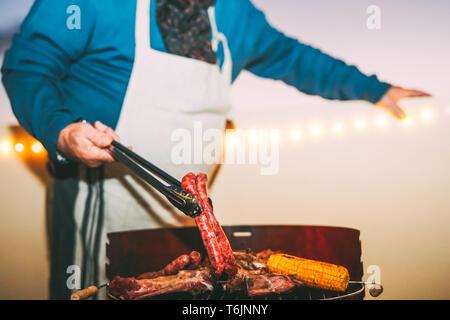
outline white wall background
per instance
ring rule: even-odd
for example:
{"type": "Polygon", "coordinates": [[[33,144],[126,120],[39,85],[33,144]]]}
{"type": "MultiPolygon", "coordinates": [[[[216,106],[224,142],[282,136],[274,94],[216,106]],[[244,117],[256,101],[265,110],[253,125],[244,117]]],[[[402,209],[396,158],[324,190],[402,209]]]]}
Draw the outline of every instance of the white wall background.
{"type": "MultiPolygon", "coordinates": [[[[448,233],[450,225],[450,142],[449,83],[450,65],[448,61],[450,21],[448,17],[450,4],[447,0],[429,1],[376,1],[348,0],[342,1],[254,0],[255,4],[266,11],[269,21],[286,33],[358,66],[365,72],[378,74],[381,79],[404,86],[426,90],[434,95],[435,99],[410,100],[402,103],[414,122],[409,128],[391,120],[384,130],[377,129],[373,122],[383,112],[361,102],[339,103],[305,96],[279,82],[259,79],[247,73],[242,74],[234,86],[233,97],[236,108],[236,121],[239,127],[281,127],[280,172],[273,176],[260,176],[258,166],[226,166],[213,191],[216,213],[223,224],[255,224],[278,223],[333,225],[351,227],[361,230],[364,266],[379,265],[385,292],[380,298],[393,299],[413,299],[450,298],[450,237],[448,233]],[[366,29],[366,7],[371,4],[380,5],[382,12],[382,28],[378,32],[366,29]],[[311,123],[321,123],[325,130],[322,137],[312,139],[307,131],[311,123]],[[366,130],[358,133],[350,127],[355,116],[364,117],[368,121],[366,130]],[[347,128],[340,137],[334,136],[328,127],[336,120],[342,121],[347,128]],[[291,140],[288,133],[291,127],[299,127],[305,135],[298,141],[291,140]],[[427,122],[420,117],[423,109],[432,110],[434,118],[427,122]]],[[[44,227],[44,189],[13,155],[0,159],[1,194],[0,199],[4,221],[1,225],[0,258],[2,265],[0,276],[1,298],[47,298],[47,266],[44,227]],[[26,277],[18,277],[18,270],[26,277]]],[[[0,13],[0,34],[4,35],[7,29],[4,17],[14,16],[12,8],[19,18],[30,1],[14,1],[19,7],[11,6],[12,1],[2,0],[0,13]]],[[[9,108],[6,95],[0,88],[0,140],[9,136],[4,126],[15,121],[9,108]]]]}
{"type": "Polygon", "coordinates": [[[361,230],[364,266],[377,265],[381,268],[381,279],[385,287],[382,297],[388,299],[415,299],[450,298],[450,279],[447,272],[450,266],[450,237],[448,233],[450,225],[450,173],[449,84],[450,64],[447,60],[450,49],[450,42],[446,36],[450,30],[450,22],[447,18],[450,3],[446,1],[293,1],[254,0],[255,4],[264,9],[270,21],[286,33],[360,67],[365,72],[378,74],[382,80],[408,87],[419,88],[433,94],[435,99],[408,100],[402,103],[415,125],[404,127],[392,120],[384,130],[377,129],[373,122],[383,111],[374,109],[368,104],[356,102],[347,103],[331,102],[300,94],[295,90],[277,82],[258,79],[248,74],[241,76],[235,85],[233,96],[237,111],[237,123],[241,127],[265,125],[282,128],[280,158],[280,172],[277,176],[265,177],[259,175],[259,168],[242,166],[226,166],[213,192],[217,213],[225,223],[287,223],[347,226],[361,230]],[[307,133],[309,124],[322,123],[327,129],[336,119],[345,123],[347,130],[339,139],[328,131],[319,139],[310,138],[307,133]],[[382,27],[380,31],[367,30],[366,25],[366,9],[371,3],[380,6],[382,14],[382,27]],[[359,133],[348,128],[355,117],[364,117],[369,121],[366,131],[359,133]],[[307,134],[297,142],[290,140],[287,133],[291,127],[298,127],[307,134]],[[428,124],[422,122],[420,115],[424,108],[432,109],[436,117],[428,124]]]}

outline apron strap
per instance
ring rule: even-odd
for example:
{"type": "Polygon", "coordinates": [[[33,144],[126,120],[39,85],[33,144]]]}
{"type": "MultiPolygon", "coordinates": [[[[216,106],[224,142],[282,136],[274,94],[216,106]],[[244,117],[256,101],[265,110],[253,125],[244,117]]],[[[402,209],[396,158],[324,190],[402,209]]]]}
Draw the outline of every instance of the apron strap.
{"type": "Polygon", "coordinates": [[[151,0],[136,0],[136,11],[135,34],[135,40],[136,54],[139,52],[145,52],[151,49],[150,31],[150,16],[151,0]]]}
{"type": "Polygon", "coordinates": [[[210,20],[212,35],[212,39],[211,43],[213,51],[217,53],[219,43],[222,43],[224,52],[224,61],[222,67],[222,72],[225,76],[228,82],[231,86],[232,74],[232,59],[227,39],[224,34],[218,31],[216,20],[215,10],[214,6],[208,7],[208,15],[210,20]]]}

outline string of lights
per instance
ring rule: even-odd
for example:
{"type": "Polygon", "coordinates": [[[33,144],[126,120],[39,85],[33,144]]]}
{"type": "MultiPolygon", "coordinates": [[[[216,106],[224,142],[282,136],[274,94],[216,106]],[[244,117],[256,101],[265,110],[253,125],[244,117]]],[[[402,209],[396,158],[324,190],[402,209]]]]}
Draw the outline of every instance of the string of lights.
{"type": "MultiPolygon", "coordinates": [[[[381,130],[386,129],[390,126],[405,127],[413,127],[414,125],[429,124],[435,119],[435,112],[431,109],[424,109],[419,114],[409,115],[406,119],[399,121],[384,115],[381,115],[371,119],[361,116],[356,117],[352,120],[347,122],[341,121],[333,121],[330,123],[314,123],[303,126],[303,130],[300,126],[296,126],[290,129],[289,136],[292,141],[297,141],[304,137],[310,137],[314,138],[321,137],[328,133],[332,135],[342,135],[345,133],[361,133],[373,129],[381,130]]],[[[448,113],[450,114],[450,109],[448,113]]]]}
{"type": "MultiPolygon", "coordinates": [[[[437,111],[432,108],[425,108],[410,114],[407,118],[401,121],[396,120],[388,115],[380,115],[373,118],[362,116],[357,116],[352,119],[345,121],[313,122],[302,125],[287,126],[283,126],[283,129],[273,129],[269,135],[260,135],[257,130],[252,129],[247,130],[247,134],[250,144],[256,144],[263,139],[267,139],[288,140],[292,142],[297,142],[304,139],[309,138],[313,141],[326,136],[343,136],[346,134],[362,133],[366,131],[373,130],[381,131],[393,127],[413,128],[422,125],[430,125],[437,117],[437,111]]],[[[36,156],[41,156],[47,152],[39,141],[32,139],[26,139],[23,141],[12,141],[12,139],[4,138],[0,140],[0,156],[6,156],[15,153],[19,155],[36,156]]],[[[226,137],[227,145],[233,145],[239,141],[242,137],[234,131],[228,131],[226,137]]],[[[445,114],[450,115],[450,105],[445,108],[445,114]]]]}
{"type": "Polygon", "coordinates": [[[37,141],[35,141],[31,143],[25,143],[19,142],[14,144],[11,140],[7,139],[2,139],[4,140],[0,140],[0,155],[9,155],[15,152],[15,153],[20,154],[29,154],[40,155],[46,152],[45,151],[45,150],[41,143],[37,141]]]}
{"type": "MultiPolygon", "coordinates": [[[[407,118],[401,121],[394,119],[391,115],[363,116],[363,115],[352,117],[346,120],[316,121],[312,121],[301,124],[278,126],[282,128],[276,130],[277,126],[261,126],[266,128],[270,127],[273,128],[272,139],[274,132],[280,132],[279,137],[285,142],[290,142],[295,143],[308,140],[313,142],[324,139],[328,137],[339,136],[344,137],[353,134],[374,133],[378,132],[380,133],[389,129],[401,128],[410,129],[431,125],[438,117],[439,109],[428,107],[413,112],[409,112],[407,118]]],[[[234,132],[227,132],[226,139],[227,143],[235,144],[240,139],[246,139],[246,135],[250,144],[261,142],[261,139],[267,139],[268,137],[258,136],[256,129],[252,129],[253,134],[245,133],[245,128],[240,136],[234,132]]],[[[446,114],[450,116],[450,106],[444,109],[446,114]]]]}

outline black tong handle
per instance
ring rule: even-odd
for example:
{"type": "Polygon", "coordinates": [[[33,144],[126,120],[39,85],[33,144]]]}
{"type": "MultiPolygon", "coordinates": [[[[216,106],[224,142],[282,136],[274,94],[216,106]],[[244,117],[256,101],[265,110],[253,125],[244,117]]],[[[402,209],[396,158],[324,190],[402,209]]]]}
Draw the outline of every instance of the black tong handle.
{"type": "Polygon", "coordinates": [[[202,211],[197,201],[193,195],[181,188],[181,182],[176,179],[138,155],[132,151],[116,141],[113,141],[111,151],[114,158],[119,161],[165,196],[171,203],[186,215],[194,218],[202,213],[202,211]],[[153,173],[171,185],[165,185],[150,173],[153,173]]]}
{"type": "Polygon", "coordinates": [[[159,168],[140,156],[128,148],[116,141],[112,141],[112,146],[116,149],[123,152],[127,157],[134,159],[132,160],[146,168],[171,185],[177,186],[181,187],[181,182],[175,178],[159,168]]]}

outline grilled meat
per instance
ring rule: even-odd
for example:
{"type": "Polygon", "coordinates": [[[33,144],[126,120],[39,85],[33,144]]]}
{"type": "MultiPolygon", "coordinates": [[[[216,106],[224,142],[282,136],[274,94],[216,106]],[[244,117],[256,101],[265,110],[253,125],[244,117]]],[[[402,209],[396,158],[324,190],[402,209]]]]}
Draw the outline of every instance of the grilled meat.
{"type": "Polygon", "coordinates": [[[272,293],[276,293],[278,294],[290,291],[299,284],[290,277],[282,275],[276,274],[267,273],[265,274],[248,274],[245,281],[248,296],[264,295],[272,293]]]}
{"type": "Polygon", "coordinates": [[[146,279],[138,280],[134,278],[122,278],[117,276],[110,282],[109,289],[111,294],[123,300],[138,300],[147,298],[158,295],[177,292],[188,292],[194,294],[213,290],[215,282],[210,268],[202,268],[195,270],[186,270],[180,271],[177,275],[165,276],[152,279],[146,279]]]}
{"type": "Polygon", "coordinates": [[[200,253],[196,251],[192,251],[189,255],[182,255],[177,258],[170,263],[162,269],[158,271],[145,273],[138,276],[137,278],[138,280],[147,279],[152,279],[163,276],[168,275],[175,275],[180,271],[184,269],[188,269],[192,270],[199,267],[201,261],[201,257],[200,253]]]}
{"type": "MultiPolygon", "coordinates": [[[[170,263],[163,269],[159,271],[142,274],[137,279],[116,277],[112,280],[109,286],[110,293],[118,298],[126,300],[138,300],[169,293],[182,292],[188,292],[194,294],[213,290],[215,285],[215,273],[207,257],[201,262],[201,258],[198,252],[193,251],[190,255],[182,255],[170,263]]],[[[224,285],[224,290],[231,292],[244,291],[250,296],[262,295],[274,293],[278,294],[290,291],[297,286],[303,286],[302,282],[293,277],[269,272],[266,263],[273,251],[269,250],[254,254],[250,249],[245,251],[235,251],[234,256],[237,266],[237,274],[228,277],[228,281],[224,285]]]]}
{"type": "Polygon", "coordinates": [[[271,249],[255,254],[250,251],[250,250],[234,252],[239,269],[237,274],[234,276],[229,278],[224,288],[229,292],[246,291],[249,296],[263,295],[273,293],[280,293],[287,292],[297,286],[301,286],[304,284],[292,277],[276,274],[269,273],[266,264],[269,256],[274,253],[271,249]]]}
{"type": "Polygon", "coordinates": [[[201,173],[196,176],[194,173],[189,173],[182,178],[182,188],[195,196],[202,208],[202,214],[196,217],[195,220],[199,230],[212,267],[215,273],[215,275],[219,277],[224,270],[228,276],[232,276],[236,274],[238,269],[236,263],[230,244],[222,228],[213,213],[212,207],[209,201],[207,193],[207,176],[201,173]]]}

